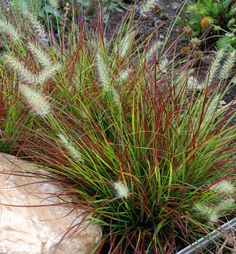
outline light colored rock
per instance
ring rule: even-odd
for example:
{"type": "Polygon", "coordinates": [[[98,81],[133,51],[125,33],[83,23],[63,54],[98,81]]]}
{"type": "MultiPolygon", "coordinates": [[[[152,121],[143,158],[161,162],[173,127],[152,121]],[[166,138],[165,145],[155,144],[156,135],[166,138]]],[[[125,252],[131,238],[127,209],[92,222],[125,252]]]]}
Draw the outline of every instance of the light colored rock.
{"type": "MultiPolygon", "coordinates": [[[[0,154],[0,254],[91,254],[92,250],[101,238],[101,228],[86,221],[81,222],[83,219],[83,211],[78,209],[73,209],[72,205],[65,205],[62,200],[55,196],[62,191],[61,187],[55,184],[48,183],[48,179],[44,179],[21,172],[23,170],[38,170],[35,166],[27,162],[20,160],[15,157],[4,154],[0,154]],[[68,227],[72,229],[65,237],[68,227]]],[[[67,201],[72,200],[72,197],[66,196],[67,201]]]]}

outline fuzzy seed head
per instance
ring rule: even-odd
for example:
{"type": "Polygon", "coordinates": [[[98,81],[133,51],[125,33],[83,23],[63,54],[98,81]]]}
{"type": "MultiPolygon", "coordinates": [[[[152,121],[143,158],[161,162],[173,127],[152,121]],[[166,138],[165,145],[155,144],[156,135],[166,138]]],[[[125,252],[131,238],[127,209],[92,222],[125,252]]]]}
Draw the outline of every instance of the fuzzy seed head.
{"type": "Polygon", "coordinates": [[[147,0],[141,5],[140,10],[140,15],[144,17],[147,17],[148,13],[150,13],[155,6],[159,3],[159,0],[147,0]]]}
{"type": "Polygon", "coordinates": [[[194,210],[198,211],[200,215],[206,218],[209,222],[214,223],[218,222],[219,217],[220,217],[218,213],[218,210],[214,207],[209,207],[209,206],[198,203],[196,205],[195,203],[194,210]]]}
{"type": "Polygon", "coordinates": [[[29,50],[31,51],[37,61],[41,64],[43,68],[48,69],[46,68],[51,68],[52,66],[52,65],[51,61],[46,53],[40,48],[34,44],[30,42],[29,41],[28,46],[29,50]]]}
{"type": "Polygon", "coordinates": [[[104,59],[101,53],[102,52],[98,52],[97,57],[97,67],[99,78],[102,84],[105,91],[108,92],[110,89],[111,85],[111,81],[108,69],[108,67],[105,63],[104,59]]]}
{"type": "Polygon", "coordinates": [[[223,79],[227,78],[229,74],[229,73],[233,67],[234,63],[235,65],[236,57],[236,50],[230,53],[222,67],[221,71],[220,72],[220,78],[223,79]]]}
{"type": "Polygon", "coordinates": [[[222,181],[214,185],[210,188],[211,190],[219,193],[230,195],[234,194],[236,190],[235,186],[229,181],[225,180],[222,180],[222,181]]]}
{"type": "Polygon", "coordinates": [[[116,106],[119,108],[121,107],[121,103],[120,96],[116,89],[114,88],[112,88],[113,101],[114,101],[116,106]]]}
{"type": "Polygon", "coordinates": [[[147,62],[153,55],[158,53],[158,51],[163,44],[163,42],[159,41],[158,41],[154,43],[146,53],[146,57],[145,58],[147,62]]]}
{"type": "Polygon", "coordinates": [[[163,58],[159,64],[159,68],[162,73],[167,73],[167,67],[169,64],[169,62],[167,58],[163,58]]]}
{"type": "Polygon", "coordinates": [[[201,215],[206,215],[208,213],[209,209],[209,207],[200,203],[196,203],[194,206],[194,210],[198,211],[201,215]]]}
{"type": "Polygon", "coordinates": [[[118,181],[114,183],[114,188],[116,192],[118,197],[123,199],[124,198],[128,198],[129,194],[129,190],[127,186],[121,181],[118,181]]]}
{"type": "Polygon", "coordinates": [[[219,105],[220,95],[215,95],[207,106],[207,111],[206,109],[205,115],[203,119],[203,121],[201,125],[201,128],[205,127],[205,126],[211,122],[212,118],[214,118],[215,113],[217,109],[218,103],[219,105]]]}
{"type": "Polygon", "coordinates": [[[121,41],[118,49],[116,50],[118,51],[121,58],[125,57],[125,56],[130,48],[134,40],[135,34],[135,32],[130,32],[125,35],[125,36],[121,41]]]}
{"type": "Polygon", "coordinates": [[[68,139],[69,138],[66,138],[63,134],[59,134],[58,136],[60,141],[64,147],[69,153],[72,158],[79,161],[83,163],[84,162],[80,152],[74,147],[68,139]]]}
{"type": "Polygon", "coordinates": [[[120,97],[116,89],[112,86],[111,87],[111,82],[110,75],[108,67],[105,63],[104,59],[100,51],[99,53],[98,51],[97,56],[97,68],[100,81],[103,87],[103,89],[107,94],[107,92],[111,92],[113,96],[113,99],[116,104],[116,105],[120,106],[120,97]]]}
{"type": "Polygon", "coordinates": [[[118,76],[117,81],[120,81],[124,82],[128,79],[131,72],[131,69],[126,69],[128,70],[123,70],[118,73],[118,76]]]}
{"type": "Polygon", "coordinates": [[[10,38],[13,42],[20,41],[20,35],[14,26],[8,22],[4,21],[5,20],[0,19],[0,32],[1,32],[5,34],[10,37],[10,38]]]}
{"type": "Polygon", "coordinates": [[[207,77],[205,82],[203,83],[207,82],[205,83],[211,84],[212,81],[215,76],[216,72],[220,66],[220,63],[223,58],[225,53],[224,49],[221,49],[217,51],[215,55],[215,58],[211,66],[210,71],[207,77]]]}
{"type": "Polygon", "coordinates": [[[33,89],[23,84],[22,83],[19,87],[19,90],[20,92],[24,97],[31,108],[31,110],[41,117],[45,117],[46,116],[50,113],[51,109],[49,102],[46,99],[40,92],[33,89]]]}
{"type": "Polygon", "coordinates": [[[221,202],[219,204],[216,208],[219,213],[223,212],[224,211],[228,211],[232,209],[235,205],[235,202],[233,198],[229,198],[225,200],[224,200],[221,202]]]}
{"type": "Polygon", "coordinates": [[[5,61],[10,67],[12,69],[16,72],[21,82],[25,82],[29,84],[34,84],[35,82],[35,75],[25,67],[24,67],[23,63],[19,62],[17,59],[10,55],[5,54],[4,57],[5,61]]]}
{"type": "Polygon", "coordinates": [[[32,26],[34,32],[38,37],[41,41],[47,43],[48,41],[48,37],[43,26],[37,19],[33,14],[27,11],[27,12],[24,13],[24,16],[28,19],[32,26]]]}
{"type": "Polygon", "coordinates": [[[209,209],[207,216],[209,221],[209,222],[213,223],[217,223],[219,220],[220,214],[219,216],[218,211],[216,208],[213,208],[209,209]]]}

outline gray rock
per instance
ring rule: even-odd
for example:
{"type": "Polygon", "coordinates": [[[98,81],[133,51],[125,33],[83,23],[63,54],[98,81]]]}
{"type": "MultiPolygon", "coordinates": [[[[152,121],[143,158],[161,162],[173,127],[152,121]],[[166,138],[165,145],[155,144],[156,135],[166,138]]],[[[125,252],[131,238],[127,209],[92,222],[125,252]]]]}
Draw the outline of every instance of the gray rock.
{"type": "MultiPolygon", "coordinates": [[[[5,154],[0,154],[0,248],[0,254],[83,254],[90,254],[101,238],[101,229],[99,226],[89,223],[88,220],[83,220],[83,211],[75,208],[68,204],[57,197],[57,193],[62,191],[61,186],[49,182],[36,176],[31,176],[21,170],[32,170],[39,171],[35,165],[5,154]],[[65,235],[68,229],[74,227],[69,233],[65,235]]],[[[66,196],[64,200],[71,201],[72,197],[66,196]]]]}

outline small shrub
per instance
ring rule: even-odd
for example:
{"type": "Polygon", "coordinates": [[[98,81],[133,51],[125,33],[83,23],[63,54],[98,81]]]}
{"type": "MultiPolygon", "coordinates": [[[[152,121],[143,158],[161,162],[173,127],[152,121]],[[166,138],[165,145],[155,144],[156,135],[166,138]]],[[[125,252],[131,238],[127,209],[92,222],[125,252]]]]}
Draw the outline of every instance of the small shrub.
{"type": "Polygon", "coordinates": [[[235,1],[231,0],[216,1],[216,0],[200,0],[191,2],[187,5],[186,10],[189,15],[187,24],[192,30],[191,34],[193,37],[200,36],[208,31],[211,36],[216,36],[217,40],[217,44],[219,48],[223,48],[226,50],[235,50],[236,44],[235,35],[234,37],[235,31],[235,27],[236,23],[235,17],[236,9],[236,5],[235,1]]]}
{"type": "MultiPolygon", "coordinates": [[[[101,3],[103,15],[103,19],[106,23],[107,22],[111,13],[115,11],[116,12],[125,12],[123,11],[127,9],[127,4],[124,3],[123,0],[103,0],[101,3]]],[[[92,18],[99,8],[99,1],[93,0],[76,0],[76,2],[80,9],[82,6],[82,9],[85,15],[86,15],[86,19],[89,20],[92,18]]]]}

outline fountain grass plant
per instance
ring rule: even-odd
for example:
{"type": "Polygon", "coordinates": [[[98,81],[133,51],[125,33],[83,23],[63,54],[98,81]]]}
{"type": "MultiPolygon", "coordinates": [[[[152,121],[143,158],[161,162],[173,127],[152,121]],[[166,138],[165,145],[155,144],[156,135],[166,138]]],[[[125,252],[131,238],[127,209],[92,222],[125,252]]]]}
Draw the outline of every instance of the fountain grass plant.
{"type": "Polygon", "coordinates": [[[27,110],[24,105],[20,99],[19,94],[17,90],[17,80],[15,74],[11,75],[7,74],[5,68],[1,63],[0,70],[0,85],[1,83],[0,97],[0,151],[6,153],[15,154],[17,150],[13,149],[17,139],[18,139],[17,130],[20,130],[20,125],[25,125],[32,126],[32,122],[27,110]]]}
{"type": "MultiPolygon", "coordinates": [[[[112,39],[106,39],[101,22],[98,26],[98,33],[90,33],[81,19],[76,29],[64,36],[65,42],[63,48],[57,45],[47,46],[39,44],[41,48],[36,50],[27,37],[23,38],[29,47],[24,49],[31,54],[23,68],[30,68],[34,76],[34,82],[26,82],[24,75],[13,65],[9,64],[8,69],[16,73],[18,80],[17,86],[27,107],[31,109],[29,116],[31,125],[21,123],[21,130],[17,131],[17,148],[29,158],[54,174],[55,178],[66,184],[66,192],[78,196],[73,206],[87,210],[88,219],[103,226],[103,238],[93,253],[174,253],[179,247],[189,243],[213,228],[223,220],[224,216],[235,213],[234,194],[216,191],[223,188],[219,183],[227,181],[229,186],[235,186],[235,149],[236,127],[231,122],[236,116],[235,110],[229,106],[219,107],[221,100],[230,87],[222,76],[218,77],[219,70],[224,69],[224,73],[230,71],[232,66],[228,59],[222,63],[225,51],[219,51],[205,79],[201,84],[202,89],[196,89],[198,84],[189,84],[189,75],[193,63],[188,59],[179,61],[175,52],[177,41],[160,46],[160,42],[152,44],[149,37],[140,42],[137,36],[139,27],[133,23],[132,12],[122,23],[112,39]],[[50,60],[43,64],[61,65],[60,71],[51,74],[42,82],[38,82],[39,74],[50,67],[40,65],[40,53],[44,52],[42,57],[47,53],[50,60]],[[222,199],[230,200],[228,207],[222,209],[222,199]]],[[[74,226],[66,230],[69,235],[78,228],[74,226]]],[[[13,55],[14,59],[22,59],[23,55],[13,55]]]]}

